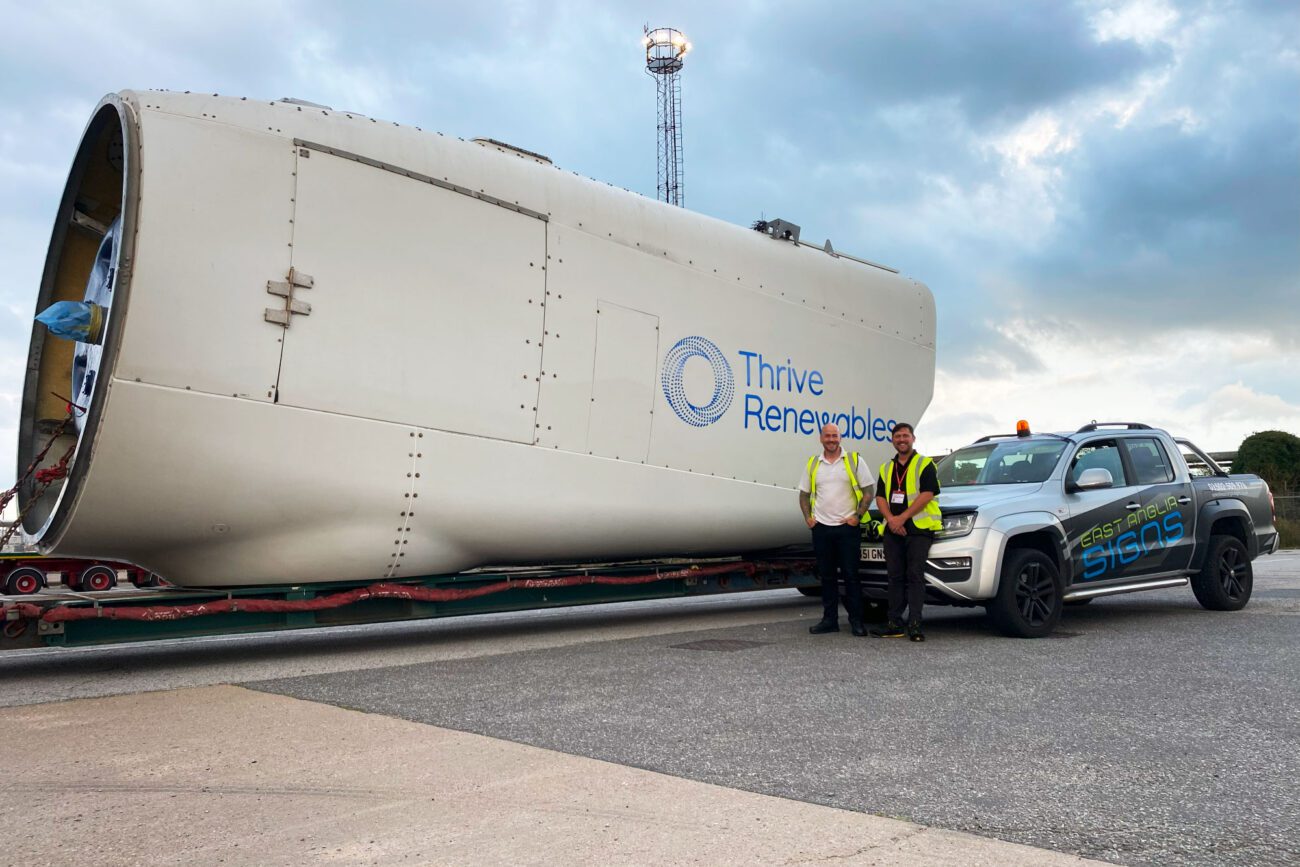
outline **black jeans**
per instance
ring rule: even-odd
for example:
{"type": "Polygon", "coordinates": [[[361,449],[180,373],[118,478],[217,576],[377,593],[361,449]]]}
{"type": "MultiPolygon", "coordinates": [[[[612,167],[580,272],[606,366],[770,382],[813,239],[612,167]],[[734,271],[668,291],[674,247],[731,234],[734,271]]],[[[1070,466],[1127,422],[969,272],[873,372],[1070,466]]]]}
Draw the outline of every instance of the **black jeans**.
{"type": "Polygon", "coordinates": [[[818,523],[812,529],[812,537],[817,573],[821,581],[823,608],[823,618],[830,621],[838,621],[839,595],[838,585],[841,574],[844,580],[847,607],[850,623],[860,622],[862,615],[862,600],[860,580],[858,572],[860,557],[861,527],[847,525],[831,526],[818,523]]]}
{"type": "Polygon", "coordinates": [[[933,539],[929,534],[910,532],[904,537],[887,530],[882,539],[888,578],[888,618],[891,623],[903,624],[905,607],[912,623],[921,623],[926,583],[924,577],[924,569],[933,539]]]}

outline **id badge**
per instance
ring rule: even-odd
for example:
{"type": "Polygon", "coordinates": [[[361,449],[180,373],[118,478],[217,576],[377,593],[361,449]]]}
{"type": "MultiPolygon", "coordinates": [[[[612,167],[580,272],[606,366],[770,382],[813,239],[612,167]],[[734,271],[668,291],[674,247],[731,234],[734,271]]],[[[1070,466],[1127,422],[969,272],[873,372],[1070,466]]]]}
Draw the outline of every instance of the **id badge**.
{"type": "Polygon", "coordinates": [[[891,496],[891,504],[905,504],[905,492],[899,491],[894,491],[891,496]]]}

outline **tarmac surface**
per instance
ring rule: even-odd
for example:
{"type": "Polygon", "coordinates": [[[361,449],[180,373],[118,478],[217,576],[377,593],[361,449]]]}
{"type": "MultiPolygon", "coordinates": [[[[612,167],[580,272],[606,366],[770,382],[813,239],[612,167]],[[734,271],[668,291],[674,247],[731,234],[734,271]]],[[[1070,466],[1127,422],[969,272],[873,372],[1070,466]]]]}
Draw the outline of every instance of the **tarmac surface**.
{"type": "Polygon", "coordinates": [[[46,704],[0,712],[8,733],[19,736],[76,730],[88,720],[115,732],[149,721],[148,739],[123,744],[115,750],[27,752],[6,761],[6,789],[28,791],[27,809],[40,823],[12,821],[10,811],[0,812],[8,864],[403,864],[806,864],[817,862],[924,867],[943,865],[1070,867],[1096,862],[940,829],[741,791],[405,721],[226,686],[46,704]]]}
{"type": "MultiPolygon", "coordinates": [[[[1108,598],[1068,611],[1056,638],[1025,642],[995,636],[979,611],[932,609],[925,644],[806,633],[819,614],[818,602],[784,591],[261,636],[71,650],[14,651],[0,659],[0,721],[8,732],[67,732],[75,745],[79,721],[119,714],[111,730],[128,734],[113,748],[119,764],[105,768],[102,748],[81,759],[91,782],[64,791],[47,806],[116,796],[149,775],[149,758],[165,749],[211,753],[203,768],[163,763],[159,776],[184,789],[182,814],[229,809],[233,797],[296,804],[295,789],[277,795],[274,784],[352,755],[351,786],[366,789],[361,752],[394,778],[388,800],[450,783],[399,779],[426,759],[392,760],[417,748],[436,762],[441,743],[486,744],[497,789],[509,779],[536,795],[507,809],[454,787],[433,815],[452,837],[398,849],[352,848],[343,810],[318,814],[339,829],[310,856],[352,863],[483,861],[454,840],[476,838],[479,817],[533,845],[491,852],[527,863],[567,860],[802,863],[827,857],[861,863],[1074,863],[1077,855],[1123,864],[1275,865],[1300,863],[1300,552],[1287,552],[1257,560],[1255,597],[1242,613],[1204,612],[1186,588],[1108,598]],[[235,780],[218,800],[193,789],[193,774],[224,777],[280,717],[305,720],[280,742],[297,763],[256,785],[235,780]],[[573,812],[557,823],[542,806],[557,799],[610,809],[609,793],[653,791],[657,797],[627,802],[645,821],[618,824],[613,841],[600,821],[573,812]],[[183,688],[221,683],[245,684],[263,696],[232,701],[261,722],[225,725],[213,690],[183,688]],[[194,745],[183,747],[185,725],[164,726],[172,717],[192,720],[194,745]],[[997,840],[1041,848],[996,852],[997,840]],[[37,703],[113,694],[122,699],[37,703]],[[897,819],[907,830],[873,824],[897,819]],[[566,769],[537,777],[540,766],[566,769]]],[[[41,790],[44,779],[77,778],[62,748],[26,764],[0,797],[0,828],[12,833],[22,816],[15,792],[41,790]]],[[[174,863],[171,850],[122,862],[174,863]]],[[[378,810],[385,815],[428,816],[407,805],[378,810]]],[[[4,762],[14,770],[14,740],[5,741],[4,762]]],[[[317,827],[295,806],[296,827],[317,827]]],[[[114,815],[139,822],[130,806],[114,815]]],[[[89,808],[80,821],[98,824],[89,808]]]]}

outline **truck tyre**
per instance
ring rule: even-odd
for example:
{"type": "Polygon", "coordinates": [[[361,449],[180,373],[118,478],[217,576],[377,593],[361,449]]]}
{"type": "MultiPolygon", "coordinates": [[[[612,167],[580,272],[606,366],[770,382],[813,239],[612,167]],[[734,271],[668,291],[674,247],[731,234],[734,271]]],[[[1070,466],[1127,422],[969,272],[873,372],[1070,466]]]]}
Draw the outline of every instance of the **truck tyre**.
{"type": "Polygon", "coordinates": [[[1198,601],[1205,609],[1220,611],[1234,611],[1242,609],[1249,601],[1253,587],[1253,570],[1246,548],[1240,540],[1230,535],[1211,535],[1206,557],[1202,570],[1191,577],[1191,586],[1198,601]]]}
{"type": "Polygon", "coordinates": [[[1035,638],[1046,636],[1054,630],[1062,617],[1064,588],[1060,573],[1053,561],[1042,552],[1029,548],[1012,550],[1005,559],[996,597],[988,603],[987,610],[996,627],[1004,634],[1012,637],[1035,638]]]}
{"type": "Polygon", "coordinates": [[[103,591],[111,589],[116,586],[117,582],[116,570],[104,565],[93,565],[83,570],[78,577],[78,584],[82,590],[91,591],[103,591]]]}
{"type": "Polygon", "coordinates": [[[45,585],[45,575],[40,570],[30,566],[21,566],[14,569],[4,578],[3,587],[4,593],[8,595],[29,595],[39,592],[45,585]]]}

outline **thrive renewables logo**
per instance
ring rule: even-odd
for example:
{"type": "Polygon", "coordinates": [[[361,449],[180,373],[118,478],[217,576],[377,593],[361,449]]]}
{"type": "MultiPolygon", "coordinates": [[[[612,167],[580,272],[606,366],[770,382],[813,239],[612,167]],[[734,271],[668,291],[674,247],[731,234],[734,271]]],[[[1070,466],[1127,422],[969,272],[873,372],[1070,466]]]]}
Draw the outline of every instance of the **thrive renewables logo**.
{"type": "MultiPolygon", "coordinates": [[[[787,357],[783,364],[767,358],[760,352],[741,348],[737,353],[737,369],[743,368],[744,377],[740,426],[743,430],[807,436],[816,433],[823,425],[836,423],[845,439],[887,442],[895,420],[880,417],[870,405],[859,411],[856,405],[825,410],[827,382],[822,370],[800,366],[787,357]]],[[[730,407],[737,394],[736,376],[731,363],[715,343],[701,336],[688,336],[678,341],[665,355],[661,375],[663,393],[668,404],[682,421],[698,429],[718,422],[730,407]],[[702,404],[692,403],[684,383],[688,363],[697,358],[707,363],[711,372],[711,393],[702,385],[707,375],[697,363],[691,376],[692,390],[697,398],[708,392],[710,399],[702,404]]]]}
{"type": "Polygon", "coordinates": [[[692,426],[703,427],[716,422],[729,408],[735,392],[734,376],[730,365],[717,345],[705,338],[697,336],[688,336],[678,341],[666,354],[662,370],[662,388],[668,404],[681,419],[692,426]],[[707,361],[712,370],[714,388],[711,399],[703,405],[696,405],[687,397],[683,382],[685,366],[690,359],[699,357],[707,361]]]}

